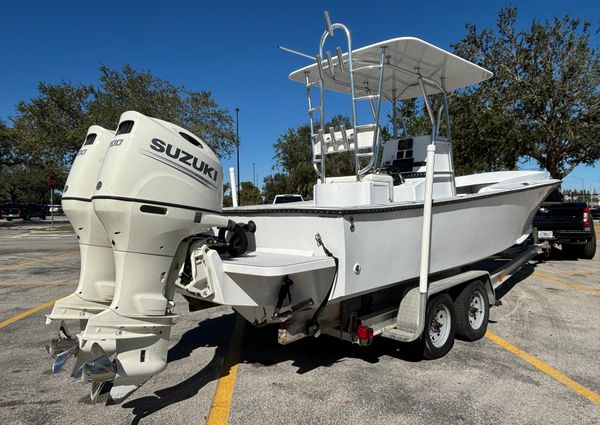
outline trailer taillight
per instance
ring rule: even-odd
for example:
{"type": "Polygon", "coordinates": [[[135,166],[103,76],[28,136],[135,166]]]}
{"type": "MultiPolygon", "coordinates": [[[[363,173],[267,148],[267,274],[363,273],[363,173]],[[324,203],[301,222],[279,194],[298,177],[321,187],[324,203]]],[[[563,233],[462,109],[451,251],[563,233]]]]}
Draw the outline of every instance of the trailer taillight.
{"type": "Polygon", "coordinates": [[[356,335],[358,338],[360,345],[370,345],[373,339],[374,335],[373,329],[369,327],[362,325],[358,325],[356,329],[356,335]]]}
{"type": "Polygon", "coordinates": [[[584,207],[583,210],[583,218],[582,222],[584,229],[584,230],[589,231],[590,229],[590,221],[589,223],[590,212],[588,207],[584,207]]]}

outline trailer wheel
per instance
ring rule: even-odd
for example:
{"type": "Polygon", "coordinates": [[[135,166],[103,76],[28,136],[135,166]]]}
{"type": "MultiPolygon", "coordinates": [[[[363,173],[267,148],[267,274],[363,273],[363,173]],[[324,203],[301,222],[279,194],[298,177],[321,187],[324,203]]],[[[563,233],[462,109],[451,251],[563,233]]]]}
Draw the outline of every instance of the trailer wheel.
{"type": "Polygon", "coordinates": [[[486,289],[480,281],[473,281],[462,290],[454,302],[455,306],[457,322],[456,327],[456,332],[459,338],[468,341],[474,341],[480,339],[484,336],[487,329],[489,314],[489,301],[486,289]]]}
{"type": "Polygon", "coordinates": [[[424,342],[423,351],[423,356],[427,359],[435,359],[443,356],[449,352],[452,347],[454,342],[455,326],[456,319],[454,305],[451,298],[446,294],[441,294],[431,299],[428,303],[425,326],[423,337],[424,342]]]}

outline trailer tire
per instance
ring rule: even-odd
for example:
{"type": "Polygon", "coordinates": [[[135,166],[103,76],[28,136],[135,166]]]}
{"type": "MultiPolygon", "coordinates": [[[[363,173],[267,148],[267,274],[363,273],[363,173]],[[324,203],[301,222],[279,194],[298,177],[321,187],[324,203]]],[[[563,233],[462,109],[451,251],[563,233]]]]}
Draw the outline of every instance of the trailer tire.
{"type": "Polygon", "coordinates": [[[459,338],[466,341],[473,341],[481,339],[486,334],[489,316],[489,300],[487,291],[482,282],[478,281],[473,281],[466,286],[459,294],[454,302],[456,314],[456,333],[459,338]]]}
{"type": "Polygon", "coordinates": [[[428,301],[424,333],[422,337],[423,347],[423,357],[430,360],[442,357],[449,352],[454,343],[454,339],[456,323],[456,318],[454,304],[448,294],[441,294],[434,297],[428,301]]]}

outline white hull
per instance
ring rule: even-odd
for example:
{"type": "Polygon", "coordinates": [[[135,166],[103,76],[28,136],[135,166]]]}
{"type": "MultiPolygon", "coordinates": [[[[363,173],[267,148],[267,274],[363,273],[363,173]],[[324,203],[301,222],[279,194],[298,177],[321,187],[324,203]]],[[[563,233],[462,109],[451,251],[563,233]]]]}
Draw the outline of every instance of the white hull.
{"type": "MultiPolygon", "coordinates": [[[[333,278],[333,260],[326,264],[314,262],[317,258],[327,261],[323,251],[316,243],[315,235],[319,233],[325,245],[339,260],[338,278],[329,301],[336,301],[377,290],[416,278],[419,274],[420,248],[423,214],[423,203],[397,203],[384,206],[345,208],[317,208],[305,205],[288,206],[284,209],[273,207],[254,208],[250,207],[229,210],[230,218],[238,222],[254,221],[257,227],[254,250],[239,258],[223,260],[224,280],[222,290],[217,292],[212,302],[243,307],[272,307],[276,305],[283,275],[289,274],[291,279],[298,282],[291,287],[292,304],[310,298],[317,304],[323,299],[333,278]],[[313,261],[316,266],[294,273],[293,268],[284,265],[313,261]]],[[[430,273],[435,273],[469,264],[498,253],[523,240],[531,231],[531,221],[539,205],[557,182],[546,183],[492,193],[471,195],[433,202],[433,216],[430,273]]]]}

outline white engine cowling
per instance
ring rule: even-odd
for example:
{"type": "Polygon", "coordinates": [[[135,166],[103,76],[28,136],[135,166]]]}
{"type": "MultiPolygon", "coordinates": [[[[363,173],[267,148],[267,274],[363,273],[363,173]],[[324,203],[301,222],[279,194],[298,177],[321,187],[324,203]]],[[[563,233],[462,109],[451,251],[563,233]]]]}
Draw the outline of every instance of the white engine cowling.
{"type": "MultiPolygon", "coordinates": [[[[180,242],[189,236],[208,231],[214,227],[226,227],[230,221],[220,215],[222,204],[222,169],[215,154],[201,139],[179,126],[132,111],[122,113],[116,134],[111,141],[95,186],[92,202],[94,211],[100,220],[111,243],[114,255],[116,280],[114,297],[109,307],[89,320],[85,329],[78,337],[80,350],[87,355],[114,367],[111,396],[115,400],[122,399],[146,380],[166,367],[170,329],[177,317],[171,313],[172,294],[167,287],[167,278],[180,242]],[[114,354],[114,361],[106,360],[114,354]]],[[[94,373],[95,367],[93,362],[87,369],[90,379],[97,384],[105,378],[94,373]]]]}
{"type": "Polygon", "coordinates": [[[95,125],[89,128],[84,142],[73,163],[63,191],[62,206],[65,213],[76,233],[79,243],[81,263],[80,276],[78,286],[74,293],[58,301],[49,317],[51,320],[60,319],[84,319],[105,309],[113,298],[115,283],[115,270],[111,243],[101,223],[93,210],[92,197],[98,176],[110,141],[115,132],[95,125]]]}

